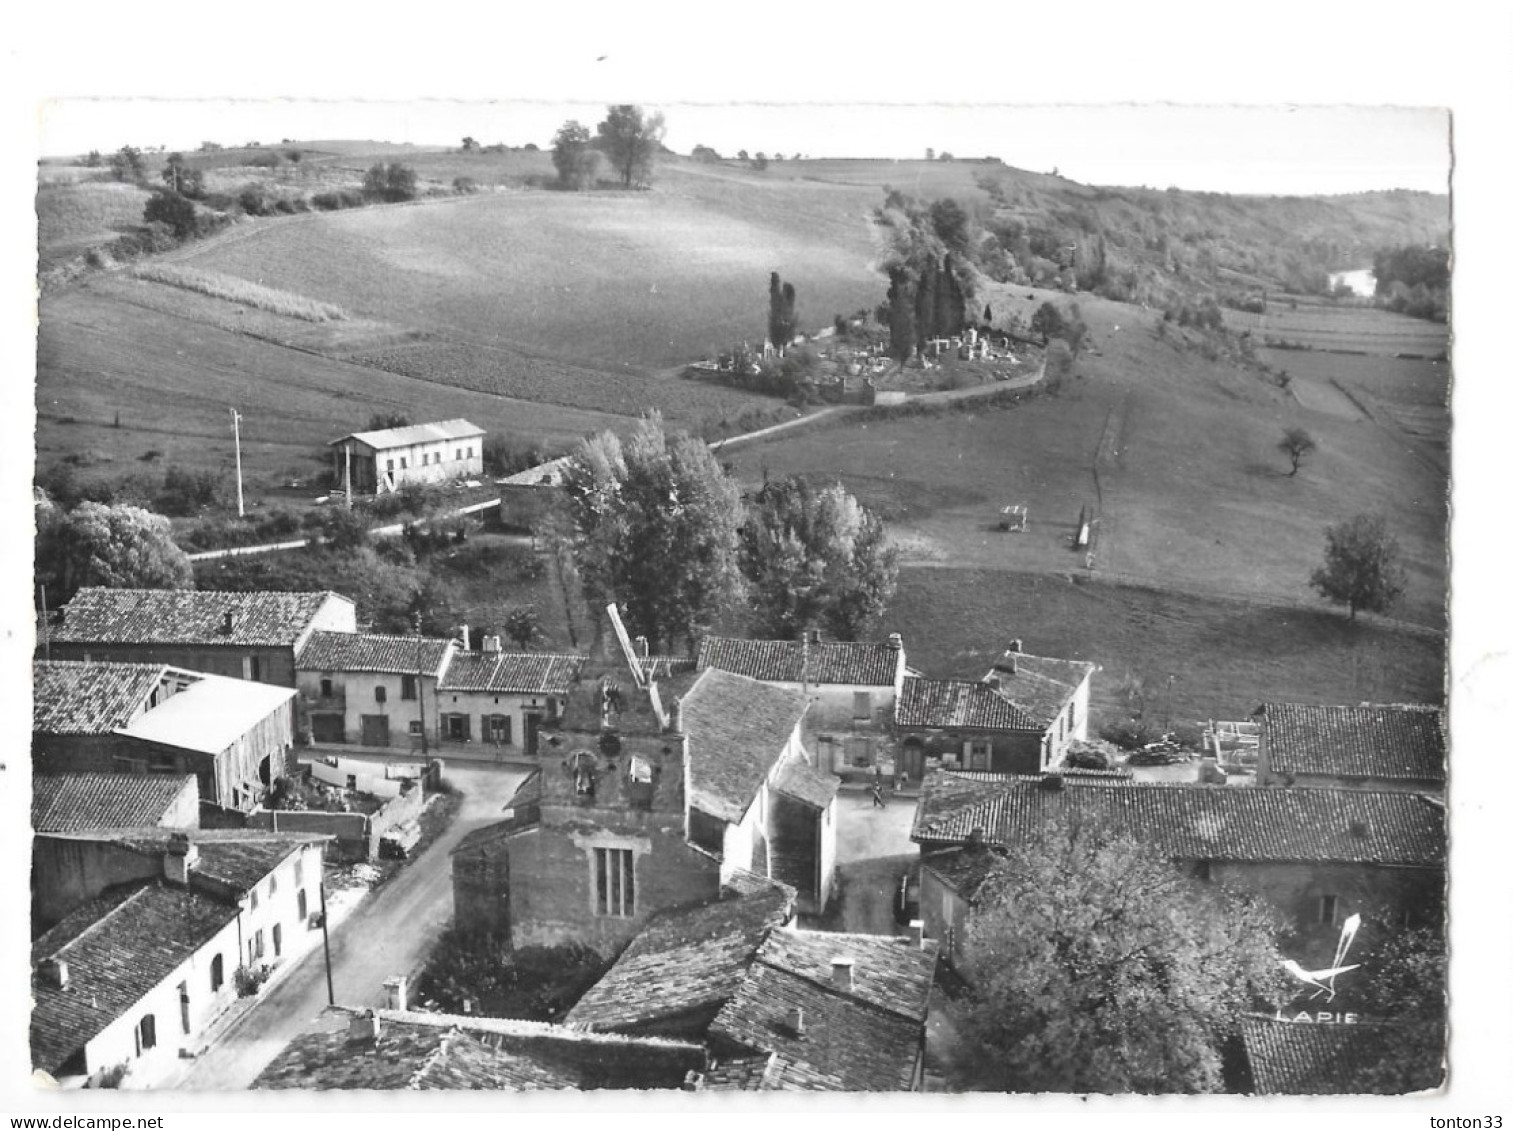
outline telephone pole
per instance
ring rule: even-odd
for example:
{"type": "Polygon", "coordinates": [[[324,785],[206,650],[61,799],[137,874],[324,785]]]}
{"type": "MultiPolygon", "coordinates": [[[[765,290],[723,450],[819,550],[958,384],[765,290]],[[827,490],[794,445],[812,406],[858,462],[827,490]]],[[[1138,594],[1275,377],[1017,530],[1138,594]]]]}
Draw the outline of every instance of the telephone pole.
{"type": "Polygon", "coordinates": [[[238,513],[239,517],[244,517],[244,504],[239,432],[240,414],[233,408],[231,412],[234,432],[237,487],[237,493],[238,513]]]}
{"type": "Polygon", "coordinates": [[[421,744],[421,752],[429,762],[429,751],[424,706],[423,638],[421,634],[422,622],[421,612],[417,611],[415,615],[415,624],[417,640],[416,653],[416,693],[419,712],[421,744]]]}

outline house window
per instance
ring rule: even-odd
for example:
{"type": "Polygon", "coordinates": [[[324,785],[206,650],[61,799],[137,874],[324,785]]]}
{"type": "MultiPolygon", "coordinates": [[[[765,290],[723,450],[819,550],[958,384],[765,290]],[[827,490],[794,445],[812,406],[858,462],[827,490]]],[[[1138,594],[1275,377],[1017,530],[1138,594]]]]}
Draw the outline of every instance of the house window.
{"type": "Polygon", "coordinates": [[[302,922],[308,919],[308,905],[307,892],[303,889],[298,892],[298,919],[302,922]]]}
{"type": "Polygon", "coordinates": [[[304,878],[304,862],[302,858],[294,861],[293,875],[295,886],[298,888],[303,886],[304,878]]]}
{"type": "Polygon", "coordinates": [[[1068,709],[1068,729],[1075,729],[1076,725],[1076,720],[1077,704],[1074,698],[1069,704],[1068,709]]]}
{"type": "Polygon", "coordinates": [[[1319,923],[1327,925],[1335,925],[1338,907],[1338,896],[1331,894],[1320,895],[1319,904],[1319,923]]]}
{"type": "Polygon", "coordinates": [[[463,452],[461,448],[456,449],[456,460],[461,461],[463,457],[463,452]]]}
{"type": "Polygon", "coordinates": [[[419,736],[422,732],[422,723],[418,720],[410,720],[408,725],[409,733],[413,736],[419,736]]]}
{"type": "Polygon", "coordinates": [[[155,1016],[149,1013],[143,1016],[138,1023],[135,1030],[136,1053],[139,1056],[156,1046],[155,1016]]]}
{"type": "Polygon", "coordinates": [[[216,954],[212,960],[210,967],[210,989],[212,993],[218,991],[224,983],[224,955],[216,954]]]}
{"type": "Polygon", "coordinates": [[[268,893],[270,898],[275,895],[278,889],[278,883],[276,873],[269,875],[269,891],[268,893]]]}
{"type": "Polygon", "coordinates": [[[488,730],[490,741],[499,744],[507,745],[512,744],[512,718],[507,715],[493,715],[488,717],[488,730]]]}
{"type": "Polygon", "coordinates": [[[250,945],[253,949],[253,958],[260,958],[264,956],[265,952],[265,939],[263,930],[259,929],[255,933],[253,941],[250,945]]]}
{"type": "Polygon", "coordinates": [[[429,466],[430,460],[430,453],[424,453],[422,459],[422,466],[429,466]]]}
{"type": "Polygon", "coordinates": [[[394,469],[394,459],[386,459],[386,470],[391,473],[394,469]]]}
{"type": "Polygon", "coordinates": [[[401,700],[413,700],[417,699],[418,693],[418,683],[417,676],[408,674],[402,675],[401,700]]]}
{"type": "Polygon", "coordinates": [[[468,446],[467,451],[467,458],[473,458],[474,450],[473,446],[468,446]]]}
{"type": "Polygon", "coordinates": [[[275,924],[272,928],[272,939],[274,956],[277,957],[281,956],[282,950],[282,924],[275,924]]]}
{"type": "Polygon", "coordinates": [[[987,771],[991,769],[991,743],[985,740],[971,740],[966,743],[967,769],[977,771],[987,771]]]}
{"type": "Polygon", "coordinates": [[[374,689],[374,696],[375,702],[381,704],[386,703],[387,698],[386,687],[383,685],[377,685],[374,689]]]}
{"type": "Polygon", "coordinates": [[[858,691],[853,694],[853,719],[860,722],[869,721],[872,713],[870,692],[858,691]]]}
{"type": "Polygon", "coordinates": [[[1212,877],[1212,868],[1211,861],[1205,860],[1201,860],[1196,863],[1194,870],[1194,877],[1200,881],[1205,882],[1211,881],[1212,877]]]}
{"type": "Polygon", "coordinates": [[[633,852],[627,849],[595,848],[594,855],[596,915],[630,917],[635,915],[633,852]]]}
{"type": "Polygon", "coordinates": [[[256,911],[259,905],[259,897],[257,888],[253,887],[250,891],[250,895],[249,910],[256,911]]]}
{"type": "Polygon", "coordinates": [[[407,469],[407,457],[401,457],[399,461],[401,470],[407,469]]]}
{"type": "Polygon", "coordinates": [[[323,698],[331,698],[334,694],[334,687],[333,680],[329,678],[322,678],[320,681],[320,696],[323,698]]]}
{"type": "Polygon", "coordinates": [[[190,999],[187,982],[181,982],[178,987],[180,1005],[181,1025],[183,1033],[187,1035],[191,1032],[190,999]]]}

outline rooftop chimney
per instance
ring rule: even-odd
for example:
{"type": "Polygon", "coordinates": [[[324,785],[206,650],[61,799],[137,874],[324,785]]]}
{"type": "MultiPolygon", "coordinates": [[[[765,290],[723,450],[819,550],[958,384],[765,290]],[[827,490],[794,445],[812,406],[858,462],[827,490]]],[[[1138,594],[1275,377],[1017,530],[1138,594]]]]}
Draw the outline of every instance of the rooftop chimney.
{"type": "Polygon", "coordinates": [[[408,980],[406,975],[396,975],[388,979],[383,983],[387,998],[387,1008],[392,1011],[403,1012],[407,1011],[408,1005],[407,998],[408,980]]]}
{"type": "Polygon", "coordinates": [[[187,888],[191,871],[197,866],[199,853],[198,848],[190,839],[187,833],[177,832],[170,837],[163,859],[163,870],[165,878],[171,883],[187,888]]]}
{"type": "Polygon", "coordinates": [[[350,1040],[360,1042],[377,1042],[381,1034],[381,1020],[373,1009],[369,1009],[353,1015],[349,1022],[348,1031],[350,1040]]]}
{"type": "Polygon", "coordinates": [[[482,639],[482,652],[487,653],[497,654],[502,652],[502,641],[500,635],[485,635],[482,639]]]}
{"type": "Polygon", "coordinates": [[[459,632],[462,651],[471,651],[470,625],[465,623],[460,626],[459,632]]]}
{"type": "Polygon", "coordinates": [[[787,1011],[786,1020],[787,1028],[792,1035],[802,1037],[805,1033],[805,1020],[803,1007],[792,1007],[787,1011]]]}
{"type": "Polygon", "coordinates": [[[1008,645],[1007,653],[1023,653],[1023,644],[1022,639],[1015,638],[1011,640],[1008,645]]]}
{"type": "Polygon", "coordinates": [[[901,634],[895,632],[888,635],[888,646],[894,650],[901,650],[903,645],[901,634]]]}
{"type": "Polygon", "coordinates": [[[832,960],[832,985],[843,992],[851,992],[854,984],[853,961],[850,957],[839,957],[832,960]]]}
{"type": "Polygon", "coordinates": [[[229,636],[233,634],[237,626],[238,618],[236,611],[232,609],[226,609],[223,614],[222,631],[223,635],[229,636]]]}
{"type": "Polygon", "coordinates": [[[821,641],[821,630],[817,628],[812,628],[807,630],[806,639],[809,644],[819,644],[821,641]]]}
{"type": "Polygon", "coordinates": [[[68,988],[70,980],[69,970],[67,962],[60,958],[53,957],[44,960],[39,964],[38,971],[41,980],[50,987],[62,990],[68,988]]]}
{"type": "Polygon", "coordinates": [[[916,919],[910,921],[909,925],[910,937],[912,944],[917,948],[923,948],[925,939],[924,932],[924,920],[916,919]]]}
{"type": "Polygon", "coordinates": [[[1002,686],[1002,680],[996,668],[987,678],[986,681],[989,686],[995,690],[1001,690],[1002,686]]]}

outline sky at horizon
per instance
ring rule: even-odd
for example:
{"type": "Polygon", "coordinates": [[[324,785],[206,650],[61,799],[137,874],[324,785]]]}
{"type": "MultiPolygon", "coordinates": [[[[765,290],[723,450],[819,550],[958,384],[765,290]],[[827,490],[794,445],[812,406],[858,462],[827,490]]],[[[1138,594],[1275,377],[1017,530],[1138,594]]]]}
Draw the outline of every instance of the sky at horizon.
{"type": "MultiPolygon", "coordinates": [[[[1395,189],[1448,193],[1451,168],[1450,115],[1445,109],[1403,107],[1174,105],[1170,104],[1048,105],[818,103],[663,103],[667,145],[682,154],[703,143],[729,157],[741,149],[817,157],[907,159],[924,158],[927,148],[964,158],[994,156],[1014,167],[1061,174],[1082,183],[1240,193],[1308,195],[1395,189]]],[[[110,99],[53,99],[38,107],[38,152],[52,158],[127,145],[192,150],[208,139],[225,145],[340,139],[454,146],[469,134],[483,143],[548,145],[559,124],[573,117],[591,126],[603,116],[604,104],[554,100],[491,102],[421,99],[407,101],[110,99]]]]}

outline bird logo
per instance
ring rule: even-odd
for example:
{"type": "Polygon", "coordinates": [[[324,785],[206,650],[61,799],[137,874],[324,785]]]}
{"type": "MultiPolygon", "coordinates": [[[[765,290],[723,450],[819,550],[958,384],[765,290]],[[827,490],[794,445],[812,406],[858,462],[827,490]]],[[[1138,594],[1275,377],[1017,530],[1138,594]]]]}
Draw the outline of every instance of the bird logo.
{"type": "Polygon", "coordinates": [[[1361,924],[1360,914],[1354,914],[1344,921],[1332,965],[1328,968],[1311,971],[1305,969],[1294,959],[1282,959],[1280,964],[1287,973],[1313,990],[1309,1000],[1325,997],[1326,1001],[1332,1001],[1336,995],[1335,982],[1338,976],[1359,968],[1360,964],[1343,964],[1361,924]]]}

